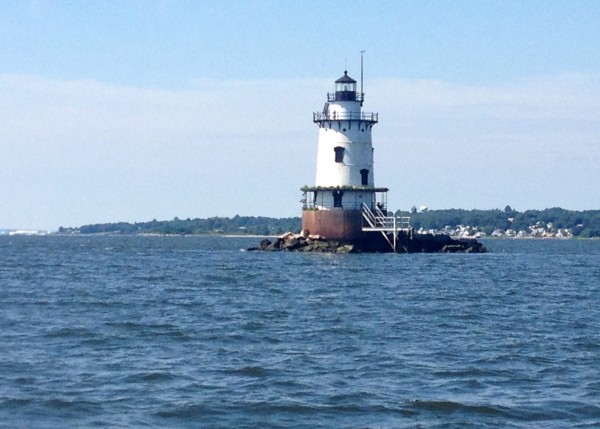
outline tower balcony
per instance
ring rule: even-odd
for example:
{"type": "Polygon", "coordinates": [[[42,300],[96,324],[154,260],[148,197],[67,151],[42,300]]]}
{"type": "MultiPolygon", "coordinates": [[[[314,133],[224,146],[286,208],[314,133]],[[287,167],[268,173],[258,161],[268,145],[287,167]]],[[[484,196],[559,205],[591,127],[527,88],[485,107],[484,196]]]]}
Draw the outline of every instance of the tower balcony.
{"type": "Polygon", "coordinates": [[[366,122],[372,125],[378,123],[378,113],[366,112],[334,112],[323,113],[325,112],[313,112],[313,122],[321,124],[324,122],[337,121],[357,121],[366,122]]]}
{"type": "Polygon", "coordinates": [[[305,186],[301,188],[303,195],[301,199],[303,210],[335,210],[339,209],[352,210],[361,210],[365,203],[374,210],[377,208],[383,209],[387,209],[387,196],[388,188],[383,187],[365,186],[305,186]]]}

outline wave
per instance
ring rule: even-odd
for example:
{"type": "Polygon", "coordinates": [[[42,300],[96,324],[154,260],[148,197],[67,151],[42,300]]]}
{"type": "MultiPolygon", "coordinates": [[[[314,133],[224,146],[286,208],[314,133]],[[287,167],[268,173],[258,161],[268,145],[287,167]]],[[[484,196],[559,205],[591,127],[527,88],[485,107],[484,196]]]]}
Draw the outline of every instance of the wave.
{"type": "Polygon", "coordinates": [[[468,404],[459,402],[444,400],[411,400],[408,405],[410,409],[417,411],[423,411],[448,414],[459,413],[492,416],[505,417],[510,415],[509,409],[505,407],[497,406],[486,404],[468,404]]]}

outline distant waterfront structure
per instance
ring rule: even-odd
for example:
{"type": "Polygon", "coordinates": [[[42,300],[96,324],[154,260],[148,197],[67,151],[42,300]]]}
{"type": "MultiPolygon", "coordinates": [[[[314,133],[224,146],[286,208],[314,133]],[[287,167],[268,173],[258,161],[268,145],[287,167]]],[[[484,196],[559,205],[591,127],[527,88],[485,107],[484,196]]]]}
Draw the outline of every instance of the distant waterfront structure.
{"type": "Polygon", "coordinates": [[[48,231],[38,230],[0,230],[0,235],[19,236],[44,236],[49,234],[49,232],[48,231]]]}

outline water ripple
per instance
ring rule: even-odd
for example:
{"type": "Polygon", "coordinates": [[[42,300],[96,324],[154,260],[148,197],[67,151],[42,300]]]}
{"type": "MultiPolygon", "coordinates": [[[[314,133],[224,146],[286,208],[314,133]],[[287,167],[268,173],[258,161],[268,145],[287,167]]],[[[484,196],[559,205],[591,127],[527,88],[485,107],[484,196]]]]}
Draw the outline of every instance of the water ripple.
{"type": "Polygon", "coordinates": [[[486,255],[333,255],[239,252],[255,243],[256,239],[161,237],[0,237],[0,251],[3,256],[0,313],[0,427],[97,427],[138,428],[144,427],[419,428],[530,428],[597,427],[600,421],[600,288],[598,284],[600,241],[535,242],[490,241],[486,255]]]}

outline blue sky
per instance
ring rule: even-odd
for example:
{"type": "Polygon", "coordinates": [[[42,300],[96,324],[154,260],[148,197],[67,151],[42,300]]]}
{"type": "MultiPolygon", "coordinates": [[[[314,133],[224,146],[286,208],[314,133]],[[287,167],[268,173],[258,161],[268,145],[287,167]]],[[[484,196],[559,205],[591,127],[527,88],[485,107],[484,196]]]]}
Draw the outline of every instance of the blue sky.
{"type": "Polygon", "coordinates": [[[360,50],[365,50],[365,110],[379,112],[381,122],[373,129],[376,185],[390,187],[389,204],[393,209],[424,205],[434,208],[503,208],[508,204],[519,210],[559,206],[574,209],[599,209],[600,200],[600,4],[596,1],[354,1],[212,1],[1,1],[0,22],[0,228],[48,228],[106,222],[239,215],[299,216],[300,186],[314,183],[317,128],[312,122],[312,112],[320,110],[334,82],[347,66],[350,75],[359,79],[360,50]]]}

